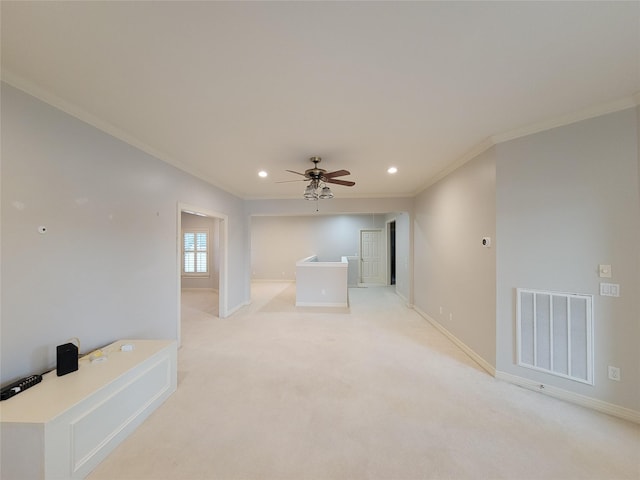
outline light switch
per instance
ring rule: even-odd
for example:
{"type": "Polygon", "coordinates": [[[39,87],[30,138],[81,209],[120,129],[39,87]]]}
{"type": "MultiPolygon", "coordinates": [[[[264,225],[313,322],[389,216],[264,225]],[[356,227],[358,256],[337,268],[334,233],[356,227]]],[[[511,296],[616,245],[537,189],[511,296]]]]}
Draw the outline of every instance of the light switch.
{"type": "Polygon", "coordinates": [[[611,265],[606,265],[600,264],[599,267],[599,277],[604,278],[611,278],[612,276],[611,269],[611,265]]]}

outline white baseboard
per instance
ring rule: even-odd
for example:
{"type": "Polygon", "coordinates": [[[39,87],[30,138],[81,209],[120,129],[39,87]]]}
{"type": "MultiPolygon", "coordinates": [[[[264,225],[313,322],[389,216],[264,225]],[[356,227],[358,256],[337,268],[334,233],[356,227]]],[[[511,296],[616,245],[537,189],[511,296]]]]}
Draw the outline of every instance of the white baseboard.
{"type": "Polygon", "coordinates": [[[543,389],[540,388],[541,384],[535,381],[497,370],[469,347],[456,337],[444,327],[419,308],[414,306],[414,310],[427,320],[442,333],[462,350],[466,354],[490,374],[498,379],[541,393],[575,404],[582,406],[639,424],[640,424],[640,412],[566,390],[545,384],[543,389]]]}
{"type": "Polygon", "coordinates": [[[493,366],[480,356],[472,349],[450,332],[443,326],[418,307],[413,306],[414,310],[427,320],[442,333],[462,350],[467,355],[492,376],[496,376],[496,368],[493,366]]]}
{"type": "Polygon", "coordinates": [[[575,404],[630,421],[635,423],[640,424],[640,412],[576,393],[546,384],[542,385],[538,382],[505,372],[500,371],[496,371],[495,378],[541,393],[575,404]]]}
{"type": "Polygon", "coordinates": [[[258,279],[252,278],[251,281],[253,283],[295,283],[295,279],[286,278],[266,279],[258,279]]]}
{"type": "Polygon", "coordinates": [[[397,287],[395,290],[396,295],[398,295],[405,303],[409,308],[413,308],[413,306],[409,304],[409,300],[397,290],[397,287]]]}
{"type": "Polygon", "coordinates": [[[233,308],[227,311],[224,318],[228,318],[242,308],[251,304],[250,303],[248,300],[247,302],[243,302],[239,304],[233,308]]]}
{"type": "Polygon", "coordinates": [[[336,308],[334,307],[344,308],[348,308],[349,304],[345,302],[341,303],[330,303],[310,302],[296,302],[295,306],[298,307],[329,307],[336,308]]]}

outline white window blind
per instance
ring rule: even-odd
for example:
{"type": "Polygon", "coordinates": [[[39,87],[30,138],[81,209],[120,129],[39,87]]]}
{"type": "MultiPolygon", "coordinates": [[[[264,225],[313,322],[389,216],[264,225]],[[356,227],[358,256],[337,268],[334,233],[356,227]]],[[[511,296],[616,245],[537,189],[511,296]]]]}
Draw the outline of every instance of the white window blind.
{"type": "Polygon", "coordinates": [[[208,246],[209,235],[207,230],[192,230],[183,232],[183,274],[187,275],[200,276],[208,274],[208,246]]]}

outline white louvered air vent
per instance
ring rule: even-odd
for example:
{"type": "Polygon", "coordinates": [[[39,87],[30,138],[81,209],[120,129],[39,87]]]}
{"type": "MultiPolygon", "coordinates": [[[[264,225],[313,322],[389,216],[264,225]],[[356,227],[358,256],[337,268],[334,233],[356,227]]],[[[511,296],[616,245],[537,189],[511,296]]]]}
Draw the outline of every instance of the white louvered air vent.
{"type": "Polygon", "coordinates": [[[519,365],[577,381],[593,385],[593,296],[585,294],[573,294],[523,289],[517,289],[517,340],[519,365]]]}

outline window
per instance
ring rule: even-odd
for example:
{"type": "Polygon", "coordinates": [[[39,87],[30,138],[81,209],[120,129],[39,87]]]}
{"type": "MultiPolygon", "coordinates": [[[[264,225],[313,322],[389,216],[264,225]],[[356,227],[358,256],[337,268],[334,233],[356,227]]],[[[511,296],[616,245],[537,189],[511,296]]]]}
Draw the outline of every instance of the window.
{"type": "Polygon", "coordinates": [[[183,231],[183,274],[189,276],[208,276],[208,230],[195,230],[191,231],[183,231]]]}

